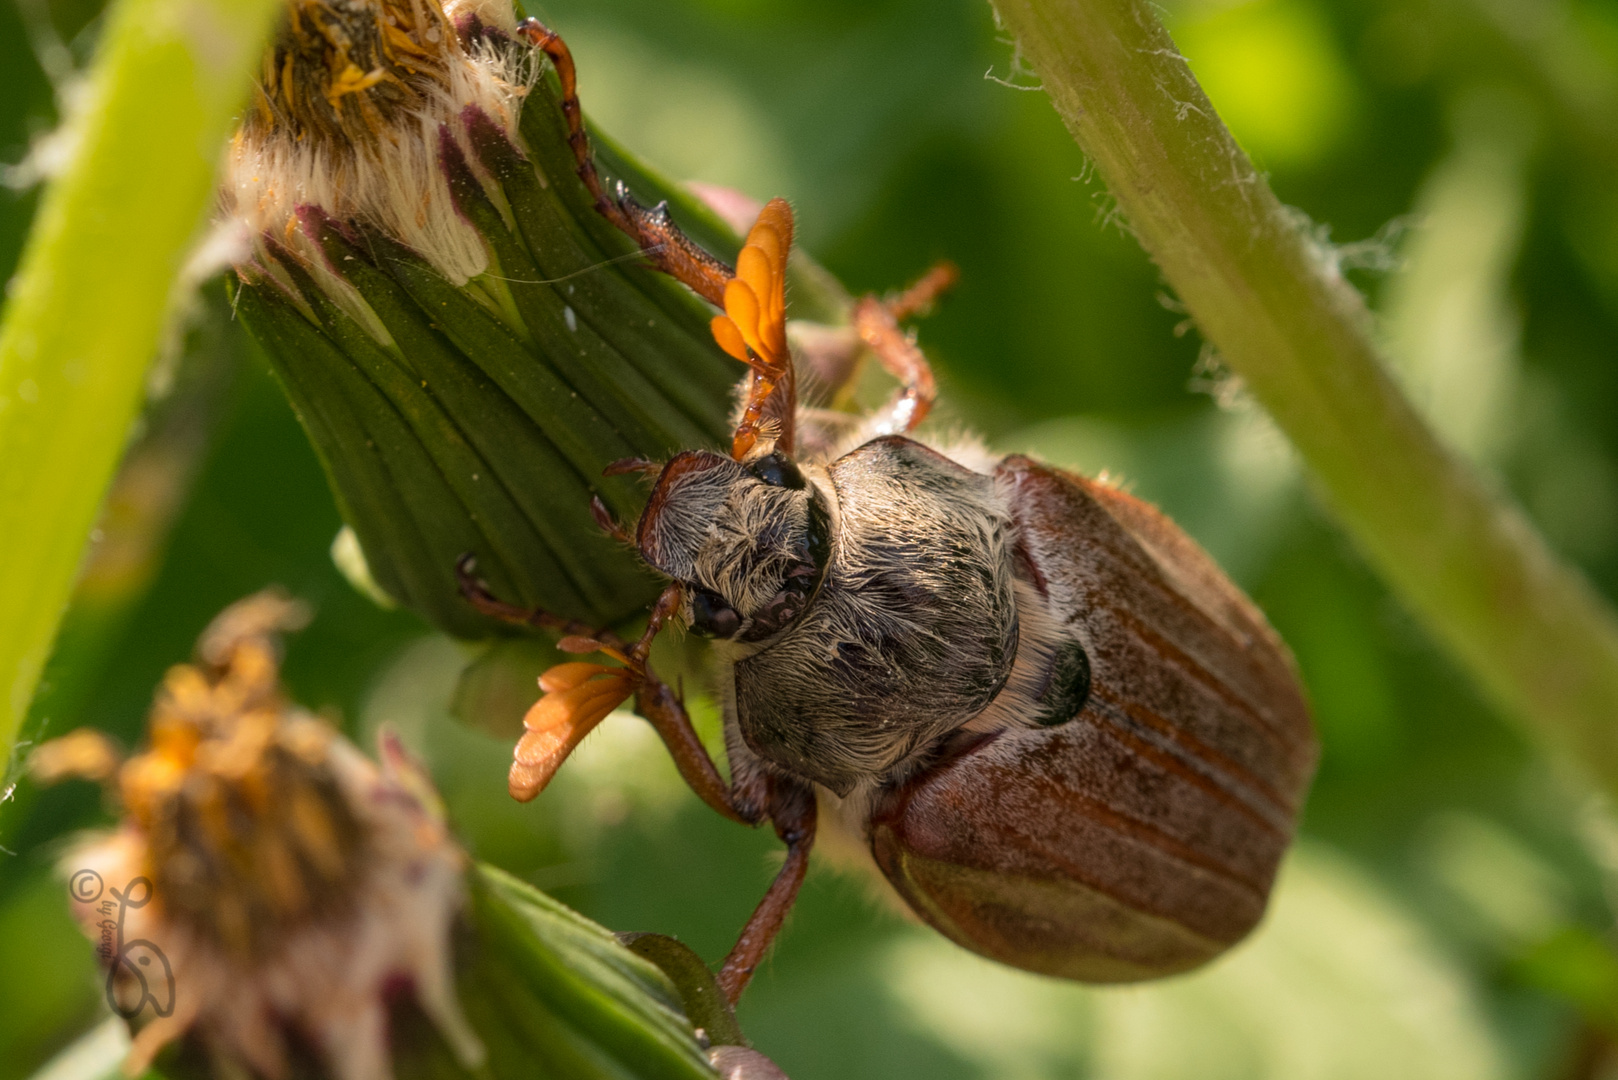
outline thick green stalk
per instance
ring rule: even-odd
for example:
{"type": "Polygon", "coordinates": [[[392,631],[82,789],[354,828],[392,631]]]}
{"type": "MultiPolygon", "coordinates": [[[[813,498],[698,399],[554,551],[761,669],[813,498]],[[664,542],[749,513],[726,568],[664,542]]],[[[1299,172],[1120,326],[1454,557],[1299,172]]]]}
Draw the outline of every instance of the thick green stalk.
{"type": "Polygon", "coordinates": [[[1078,144],[1093,161],[1130,226],[1213,345],[1298,448],[1343,523],[1387,580],[1431,631],[1534,736],[1580,761],[1608,790],[1618,792],[1618,620],[1578,574],[1560,562],[1518,510],[1434,435],[1395,385],[1373,341],[1363,301],[1294,214],[1283,207],[1228,133],[1146,0],[993,0],[1078,144]]]}
{"type": "Polygon", "coordinates": [[[12,746],[69,597],[85,541],[142,400],[144,377],[165,327],[175,282],[211,200],[222,149],[280,5],[276,0],[119,0],[111,15],[84,109],[71,120],[74,152],[43,200],[0,329],[0,761],[12,746]]]}

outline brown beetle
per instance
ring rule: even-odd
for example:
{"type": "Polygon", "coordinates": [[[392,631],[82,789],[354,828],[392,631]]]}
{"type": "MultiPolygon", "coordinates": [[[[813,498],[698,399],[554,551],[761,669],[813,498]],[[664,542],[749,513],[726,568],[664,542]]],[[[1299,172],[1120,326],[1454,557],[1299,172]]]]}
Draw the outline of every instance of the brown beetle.
{"type": "Polygon", "coordinates": [[[565,632],[564,650],[608,653],[622,667],[571,661],[547,672],[511,769],[512,794],[532,799],[588,730],[630,696],[663,737],[692,788],[721,813],[752,824],[768,817],[789,848],[786,862],[721,969],[720,984],[734,1002],[774,937],[802,882],[817,824],[851,831],[913,911],[951,939],[985,956],[1034,971],[1099,982],[1138,980],[1191,969],[1237,942],[1259,921],[1316,762],[1317,744],[1289,653],[1262,616],[1194,542],[1154,508],[1114,488],[1019,457],[930,445],[912,435],[934,401],[932,373],[899,321],[927,304],[947,273],[889,303],[867,297],[853,311],[858,338],[902,384],[886,407],[843,430],[799,409],[785,327],[784,280],[793,216],[781,199],[763,207],[732,272],[682,237],[663,213],[603,192],[580,124],[571,59],[557,36],[530,20],[521,31],[556,62],[582,177],[602,213],[639,242],[653,261],[724,310],[712,327],[721,347],[750,366],[730,454],[687,450],[663,465],[624,463],[658,477],[632,537],[598,514],[671,581],[636,643],[496,601],[462,568],[466,595],[488,613],[565,632]],[[680,702],[645,662],[652,638],[672,618],[715,640],[732,780],[727,786],[697,739],[680,702]]]}

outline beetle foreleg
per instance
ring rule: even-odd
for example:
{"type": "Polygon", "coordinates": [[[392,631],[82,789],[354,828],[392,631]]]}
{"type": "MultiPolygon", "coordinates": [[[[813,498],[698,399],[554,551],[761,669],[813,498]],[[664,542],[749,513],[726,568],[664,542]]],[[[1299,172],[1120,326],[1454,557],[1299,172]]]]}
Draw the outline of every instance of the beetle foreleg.
{"type": "Polygon", "coordinates": [[[495,596],[484,581],[476,576],[476,557],[470,552],[458,558],[455,569],[460,593],[476,610],[488,617],[513,625],[552,630],[568,636],[590,638],[618,648],[627,648],[622,639],[608,630],[599,630],[576,620],[566,619],[541,609],[526,609],[502,600],[495,596]]]}
{"type": "MultiPolygon", "coordinates": [[[[600,644],[624,660],[635,678],[634,698],[637,712],[648,721],[665,744],[682,778],[705,803],[721,814],[740,823],[754,825],[760,818],[738,803],[697,734],[682,701],[651,669],[648,658],[652,642],[679,607],[683,596],[677,583],[665,589],[652,609],[645,632],[632,646],[609,630],[598,630],[538,609],[524,609],[497,599],[475,575],[475,558],[468,553],[458,561],[456,570],[463,596],[483,614],[512,624],[550,629],[581,640],[581,648],[571,648],[565,639],[561,644],[565,651],[591,651],[600,644]]],[[[533,797],[571,749],[571,743],[553,763],[547,760],[542,781],[524,783],[524,799],[533,797]]]]}
{"type": "Polygon", "coordinates": [[[569,48],[560,36],[535,18],[529,17],[517,25],[517,35],[542,52],[550,59],[558,77],[561,95],[560,105],[568,128],[568,142],[576,161],[576,172],[594,200],[596,210],[621,230],[639,242],[640,237],[633,222],[618,203],[607,195],[594,162],[588,135],[584,128],[581,105],[578,97],[576,67],[569,48]]]}
{"type": "Polygon", "coordinates": [[[745,824],[757,824],[759,818],[740,807],[694,728],[682,700],[652,672],[647,660],[652,642],[668,620],[679,610],[683,596],[681,586],[676,583],[665,588],[652,610],[645,633],[627,653],[631,665],[641,676],[641,684],[636,694],[636,709],[651,725],[663,741],[683,779],[704,802],[724,816],[745,824]]]}
{"type": "Polygon", "coordinates": [[[809,856],[815,838],[817,806],[812,788],[798,781],[771,777],[768,811],[776,831],[787,847],[786,860],[744,928],[736,944],[723,962],[717,980],[728,1001],[734,1006],[779,932],[805,878],[809,856]]]}
{"type": "Polygon", "coordinates": [[[731,791],[695,730],[680,698],[664,683],[649,676],[637,692],[636,709],[651,725],[665,744],[682,778],[705,803],[724,816],[744,824],[754,825],[758,823],[757,817],[750,816],[735,804],[731,791]]]}
{"type": "Polygon", "coordinates": [[[730,268],[690,240],[674,223],[664,203],[649,209],[636,201],[620,183],[616,198],[608,196],[593,157],[578,96],[576,67],[569,48],[559,35],[534,18],[526,18],[517,27],[518,36],[547,55],[556,71],[561,89],[561,107],[568,130],[568,142],[576,161],[576,171],[601,215],[636,242],[656,266],[715,305],[722,305],[724,286],[733,275],[730,268]]]}
{"type": "Polygon", "coordinates": [[[698,245],[682,232],[670,216],[666,202],[647,208],[634,199],[633,195],[621,188],[618,204],[621,211],[634,224],[630,234],[659,268],[716,306],[723,306],[724,287],[734,275],[731,267],[698,245]]]}

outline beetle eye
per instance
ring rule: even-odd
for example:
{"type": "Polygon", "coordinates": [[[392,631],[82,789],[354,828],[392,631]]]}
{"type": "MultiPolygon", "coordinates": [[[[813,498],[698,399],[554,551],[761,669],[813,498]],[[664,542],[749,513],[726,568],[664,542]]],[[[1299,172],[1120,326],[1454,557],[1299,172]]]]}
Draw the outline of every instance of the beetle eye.
{"type": "Polygon", "coordinates": [[[804,477],[794,462],[779,453],[772,453],[750,463],[747,467],[754,477],[767,485],[801,491],[806,485],[804,477]]]}
{"type": "Polygon", "coordinates": [[[725,639],[732,637],[740,627],[741,620],[739,615],[722,596],[706,588],[695,587],[691,605],[692,615],[691,630],[704,636],[725,639]]]}

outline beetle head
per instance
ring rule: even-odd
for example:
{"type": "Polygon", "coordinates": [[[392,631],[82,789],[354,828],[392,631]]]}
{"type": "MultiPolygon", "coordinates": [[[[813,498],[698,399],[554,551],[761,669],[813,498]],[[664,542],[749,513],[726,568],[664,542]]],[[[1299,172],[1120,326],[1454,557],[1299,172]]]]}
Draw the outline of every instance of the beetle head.
{"type": "Polygon", "coordinates": [[[708,450],[681,452],[664,467],[638,525],[636,541],[647,563],[687,586],[687,615],[693,631],[720,639],[755,642],[775,636],[802,616],[824,577],[830,558],[830,526],[824,497],[788,457],[775,452],[744,463],[708,450]]]}

